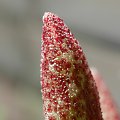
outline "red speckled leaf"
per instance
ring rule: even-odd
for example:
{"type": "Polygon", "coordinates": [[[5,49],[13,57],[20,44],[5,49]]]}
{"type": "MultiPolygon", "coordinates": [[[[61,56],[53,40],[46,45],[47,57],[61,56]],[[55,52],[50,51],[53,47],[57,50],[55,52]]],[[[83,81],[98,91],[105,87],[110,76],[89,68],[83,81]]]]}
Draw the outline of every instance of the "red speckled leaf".
{"type": "Polygon", "coordinates": [[[117,107],[109,91],[101,77],[98,72],[95,68],[91,68],[94,78],[96,82],[96,84],[98,88],[100,99],[101,107],[102,113],[103,111],[103,116],[104,120],[120,120],[119,111],[118,113],[117,107]]]}
{"type": "Polygon", "coordinates": [[[45,116],[45,120],[102,120],[102,116],[99,102],[99,98],[96,86],[87,63],[85,56],[83,53],[83,51],[78,42],[70,31],[68,27],[64,24],[63,20],[61,19],[56,15],[48,12],[44,14],[43,20],[44,26],[43,24],[42,41],[42,50],[41,71],[41,75],[42,95],[44,112],[45,116]]]}

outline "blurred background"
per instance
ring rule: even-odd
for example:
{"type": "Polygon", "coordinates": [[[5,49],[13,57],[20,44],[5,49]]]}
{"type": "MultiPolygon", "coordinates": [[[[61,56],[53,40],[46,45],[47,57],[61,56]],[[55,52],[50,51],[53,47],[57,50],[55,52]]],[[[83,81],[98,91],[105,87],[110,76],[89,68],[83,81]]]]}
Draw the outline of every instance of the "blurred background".
{"type": "Polygon", "coordinates": [[[41,94],[40,89],[41,89],[39,81],[40,81],[40,51],[41,37],[42,17],[45,11],[50,11],[57,14],[62,18],[69,27],[76,37],[80,42],[88,59],[89,65],[97,68],[101,74],[106,83],[110,90],[113,97],[116,102],[119,109],[120,109],[120,52],[120,1],[116,0],[102,0],[98,1],[94,0],[75,0],[77,1],[69,0],[64,1],[58,0],[0,0],[0,120],[43,120],[42,109],[42,105],[41,94]]]}

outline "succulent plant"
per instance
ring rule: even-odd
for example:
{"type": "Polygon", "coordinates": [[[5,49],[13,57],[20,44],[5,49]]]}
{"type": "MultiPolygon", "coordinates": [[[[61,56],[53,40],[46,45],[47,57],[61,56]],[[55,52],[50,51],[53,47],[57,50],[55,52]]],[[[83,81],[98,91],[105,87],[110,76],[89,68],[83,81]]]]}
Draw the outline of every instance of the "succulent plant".
{"type": "Polygon", "coordinates": [[[103,116],[103,119],[106,120],[120,120],[119,111],[118,113],[117,107],[115,103],[109,90],[105,84],[102,78],[96,68],[91,68],[92,73],[94,77],[98,90],[100,98],[100,103],[103,116]]]}
{"type": "Polygon", "coordinates": [[[71,32],[70,30],[65,24],[63,20],[53,13],[49,12],[45,13],[43,18],[42,39],[42,45],[41,49],[42,53],[41,52],[42,57],[41,62],[41,81],[42,91],[43,107],[45,118],[45,120],[102,120],[102,115],[100,107],[99,98],[97,88],[94,80],[90,70],[84,54],[82,49],[79,43],[71,32]]]}

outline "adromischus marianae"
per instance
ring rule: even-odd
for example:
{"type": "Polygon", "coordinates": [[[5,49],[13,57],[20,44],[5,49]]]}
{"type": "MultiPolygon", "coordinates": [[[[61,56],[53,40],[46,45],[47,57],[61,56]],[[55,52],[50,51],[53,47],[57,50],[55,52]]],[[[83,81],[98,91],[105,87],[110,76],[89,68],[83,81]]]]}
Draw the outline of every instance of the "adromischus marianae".
{"type": "Polygon", "coordinates": [[[101,111],[100,106],[98,92],[95,83],[84,54],[82,49],[78,42],[70,31],[70,30],[65,24],[63,20],[53,13],[49,12],[45,13],[43,18],[42,39],[42,45],[41,52],[42,50],[41,69],[41,81],[42,91],[43,107],[45,118],[45,120],[103,120],[101,111]]]}
{"type": "Polygon", "coordinates": [[[100,98],[101,112],[102,110],[103,118],[105,120],[120,120],[119,111],[118,113],[117,107],[114,100],[113,99],[109,90],[105,84],[102,78],[96,68],[91,68],[92,73],[96,83],[98,90],[100,98]]]}

